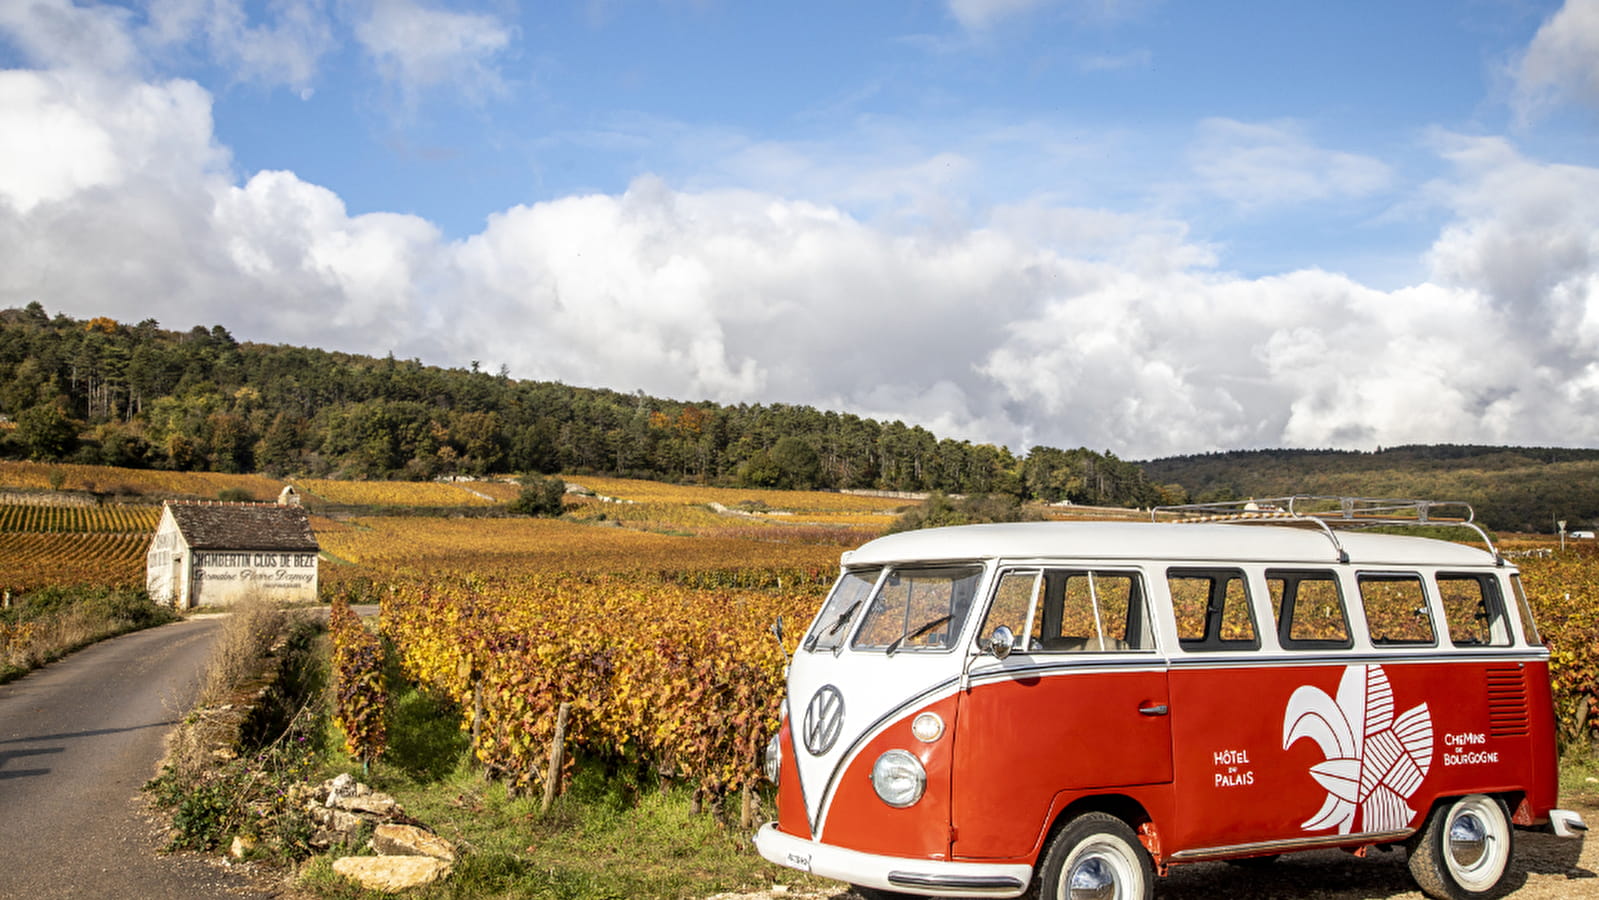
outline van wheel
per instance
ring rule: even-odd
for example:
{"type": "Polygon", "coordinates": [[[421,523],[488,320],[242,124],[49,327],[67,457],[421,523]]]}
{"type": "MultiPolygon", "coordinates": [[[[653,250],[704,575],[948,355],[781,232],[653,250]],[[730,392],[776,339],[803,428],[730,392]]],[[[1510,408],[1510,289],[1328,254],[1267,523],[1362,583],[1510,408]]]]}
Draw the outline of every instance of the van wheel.
{"type": "Polygon", "coordinates": [[[1432,810],[1422,831],[1414,841],[1409,853],[1408,868],[1424,893],[1439,900],[1473,900],[1494,895],[1499,889],[1513,852],[1513,835],[1506,808],[1502,801],[1486,795],[1474,794],[1440,804],[1432,810]]]}
{"type": "Polygon", "coordinates": [[[1085,813],[1070,821],[1051,841],[1040,872],[1039,900],[1152,900],[1154,872],[1151,859],[1131,828],[1120,819],[1105,813],[1085,813]]]}

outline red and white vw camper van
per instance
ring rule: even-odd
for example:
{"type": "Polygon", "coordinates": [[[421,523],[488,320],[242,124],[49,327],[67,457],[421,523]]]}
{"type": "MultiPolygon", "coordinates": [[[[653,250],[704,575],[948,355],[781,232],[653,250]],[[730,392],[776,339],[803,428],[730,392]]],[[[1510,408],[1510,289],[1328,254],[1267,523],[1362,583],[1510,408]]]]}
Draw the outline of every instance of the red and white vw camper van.
{"type": "Polygon", "coordinates": [[[841,575],[791,661],[782,727],[767,749],[767,773],[777,782],[778,817],[755,836],[761,854],[776,863],[852,883],[868,896],[1017,896],[1039,884],[1042,898],[1150,898],[1155,874],[1189,861],[1267,857],[1298,850],[1403,844],[1422,890],[1439,898],[1480,897],[1495,892],[1509,864],[1515,827],[1541,827],[1569,837],[1586,830],[1577,814],[1556,808],[1556,752],[1548,664],[1516,572],[1464,515],[1487,549],[1433,539],[1361,531],[1372,523],[1437,522],[1433,502],[1280,499],[1248,511],[1201,508],[1211,522],[1058,522],[964,526],[890,535],[843,554],[841,575]]]}

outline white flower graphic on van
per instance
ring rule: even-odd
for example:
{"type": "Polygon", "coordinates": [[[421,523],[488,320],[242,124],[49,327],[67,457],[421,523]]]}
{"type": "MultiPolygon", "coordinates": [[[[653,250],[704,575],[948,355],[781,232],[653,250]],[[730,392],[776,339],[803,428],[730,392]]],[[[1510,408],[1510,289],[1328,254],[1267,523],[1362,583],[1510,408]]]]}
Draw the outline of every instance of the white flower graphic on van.
{"type": "Polygon", "coordinates": [[[1432,719],[1426,703],[1418,704],[1395,718],[1393,690],[1381,665],[1353,665],[1345,668],[1335,699],[1319,688],[1303,685],[1291,695],[1285,715],[1283,745],[1285,750],[1302,738],[1312,739],[1321,749],[1326,760],[1309,768],[1310,775],[1329,792],[1319,812],[1301,825],[1307,832],[1337,827],[1339,835],[1352,833],[1358,812],[1361,833],[1403,830],[1417,814],[1406,803],[1430,770],[1434,747],[1432,719]]]}

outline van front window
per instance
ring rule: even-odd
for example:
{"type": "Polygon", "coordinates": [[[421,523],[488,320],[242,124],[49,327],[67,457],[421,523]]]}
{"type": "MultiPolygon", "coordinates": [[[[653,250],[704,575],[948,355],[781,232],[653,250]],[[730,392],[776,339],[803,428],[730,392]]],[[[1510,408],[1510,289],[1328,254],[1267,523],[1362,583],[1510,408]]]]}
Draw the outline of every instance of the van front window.
{"type": "Polygon", "coordinates": [[[803,645],[806,651],[824,650],[831,651],[841,646],[849,633],[849,623],[854,619],[877,582],[881,569],[873,568],[846,571],[838,580],[821,614],[817,619],[803,645]]]}
{"type": "Polygon", "coordinates": [[[903,650],[945,650],[950,648],[962,630],[971,609],[983,568],[976,566],[957,567],[895,568],[884,578],[851,645],[855,649],[881,649],[891,653],[903,650]]]}

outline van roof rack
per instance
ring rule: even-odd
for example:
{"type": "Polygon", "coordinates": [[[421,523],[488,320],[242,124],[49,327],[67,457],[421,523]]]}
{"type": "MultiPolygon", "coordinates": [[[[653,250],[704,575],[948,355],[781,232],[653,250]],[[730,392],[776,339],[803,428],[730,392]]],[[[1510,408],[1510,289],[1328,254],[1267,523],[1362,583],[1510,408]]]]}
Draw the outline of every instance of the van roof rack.
{"type": "Polygon", "coordinates": [[[1155,507],[1151,511],[1151,521],[1159,521],[1163,513],[1170,522],[1215,522],[1249,524],[1303,524],[1318,527],[1332,541],[1341,562],[1348,563],[1348,555],[1333,529],[1333,525],[1356,528],[1379,526],[1427,526],[1468,528],[1482,540],[1498,565],[1504,565],[1504,559],[1485,530],[1476,523],[1473,508],[1465,501],[1306,495],[1155,507]]]}

